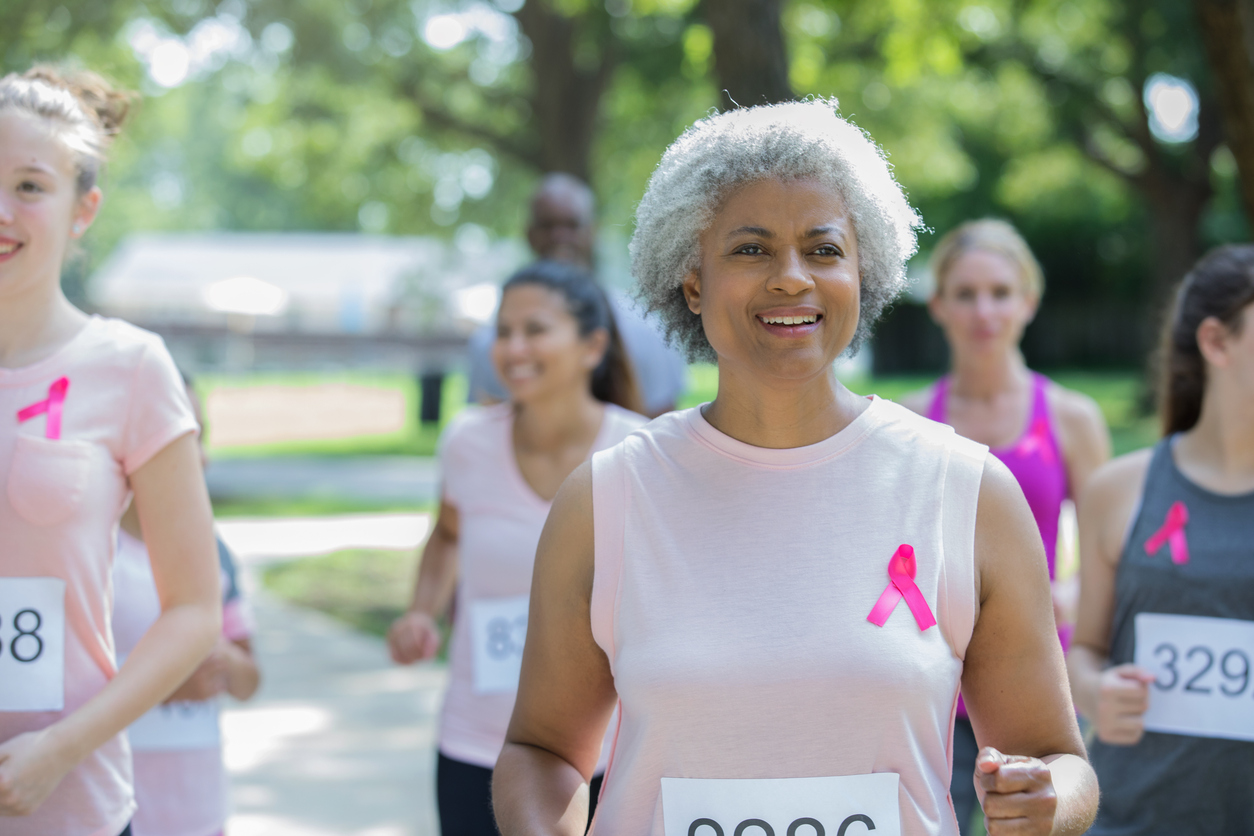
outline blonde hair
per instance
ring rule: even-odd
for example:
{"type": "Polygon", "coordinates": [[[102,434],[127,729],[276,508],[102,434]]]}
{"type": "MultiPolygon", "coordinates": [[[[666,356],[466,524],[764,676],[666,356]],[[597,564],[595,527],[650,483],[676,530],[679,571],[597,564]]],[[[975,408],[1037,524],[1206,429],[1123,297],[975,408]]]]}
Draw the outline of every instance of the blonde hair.
{"type": "Polygon", "coordinates": [[[134,94],[117,90],[102,77],[87,71],[63,72],[49,65],[36,65],[23,74],[13,73],[0,78],[0,112],[11,107],[58,124],[57,136],[75,156],[77,192],[82,196],[95,186],[109,146],[130,113],[134,94]]]}
{"type": "Polygon", "coordinates": [[[973,251],[987,252],[1003,256],[1016,267],[1023,290],[1038,299],[1044,294],[1044,280],[1042,270],[1025,240],[1012,225],[1004,220],[985,218],[964,223],[943,236],[932,251],[929,264],[934,283],[934,295],[941,295],[945,277],[954,264],[961,256],[973,251]]]}

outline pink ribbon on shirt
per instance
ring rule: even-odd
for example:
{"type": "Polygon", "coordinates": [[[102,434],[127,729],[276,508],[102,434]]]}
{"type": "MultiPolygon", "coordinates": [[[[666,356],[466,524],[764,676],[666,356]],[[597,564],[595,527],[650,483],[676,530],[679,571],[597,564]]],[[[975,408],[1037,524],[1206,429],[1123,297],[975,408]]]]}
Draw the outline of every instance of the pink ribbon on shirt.
{"type": "Polygon", "coordinates": [[[1044,462],[1050,465],[1054,464],[1054,453],[1048,442],[1049,434],[1049,425],[1047,419],[1039,418],[1033,424],[1029,432],[1022,440],[1019,446],[1021,451],[1025,454],[1039,453],[1044,462]]]}
{"type": "Polygon", "coordinates": [[[52,440],[60,440],[63,405],[69,385],[68,377],[61,377],[50,385],[47,398],[20,410],[17,414],[19,423],[24,422],[38,415],[47,413],[45,429],[45,438],[52,440]]]}
{"type": "Polygon", "coordinates": [[[913,547],[908,544],[901,544],[891,559],[888,568],[890,581],[866,619],[882,628],[899,601],[904,598],[920,629],[925,630],[937,625],[930,608],[914,580],[917,573],[917,566],[913,547]]]}
{"type": "Polygon", "coordinates": [[[1187,508],[1182,501],[1176,501],[1169,508],[1164,523],[1157,532],[1148,539],[1143,547],[1148,555],[1152,556],[1166,543],[1170,543],[1172,561],[1179,565],[1188,563],[1190,558],[1185,529],[1189,517],[1187,508]]]}

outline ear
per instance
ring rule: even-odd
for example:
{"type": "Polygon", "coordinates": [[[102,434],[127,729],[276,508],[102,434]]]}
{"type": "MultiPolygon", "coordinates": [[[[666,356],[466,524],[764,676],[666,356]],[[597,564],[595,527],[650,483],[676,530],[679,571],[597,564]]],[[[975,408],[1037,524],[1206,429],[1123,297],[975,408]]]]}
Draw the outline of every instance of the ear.
{"type": "Polygon", "coordinates": [[[594,370],[602,363],[609,346],[609,335],[607,329],[599,328],[588,335],[585,339],[586,350],[584,364],[588,370],[594,370]]]}
{"type": "Polygon", "coordinates": [[[1208,364],[1221,368],[1226,367],[1230,358],[1228,352],[1228,342],[1231,335],[1228,328],[1216,317],[1207,317],[1199,324],[1196,334],[1196,338],[1199,350],[1208,364]]]}
{"type": "Polygon", "coordinates": [[[686,275],[681,285],[686,302],[689,309],[692,313],[699,315],[701,312],[700,306],[701,290],[701,282],[699,272],[694,269],[686,275]]]}
{"type": "Polygon", "coordinates": [[[944,328],[945,322],[943,311],[943,302],[940,292],[936,291],[928,299],[927,304],[927,308],[932,321],[939,327],[944,328]]]}
{"type": "Polygon", "coordinates": [[[77,203],[72,218],[71,235],[74,239],[82,236],[92,224],[102,203],[103,195],[101,190],[97,185],[80,198],[77,203]]]}
{"type": "Polygon", "coordinates": [[[1027,316],[1025,322],[1025,326],[1031,323],[1034,319],[1039,310],[1040,297],[1037,293],[1028,292],[1025,296],[1025,300],[1027,308],[1027,316]]]}

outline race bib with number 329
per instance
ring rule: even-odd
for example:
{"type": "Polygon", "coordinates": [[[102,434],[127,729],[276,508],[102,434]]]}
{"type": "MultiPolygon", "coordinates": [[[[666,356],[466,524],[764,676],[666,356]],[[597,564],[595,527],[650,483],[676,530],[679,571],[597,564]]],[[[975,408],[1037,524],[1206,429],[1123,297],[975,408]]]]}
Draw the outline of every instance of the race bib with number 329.
{"type": "Polygon", "coordinates": [[[1254,741],[1254,622],[1234,619],[1148,613],[1135,615],[1135,664],[1155,673],[1156,679],[1149,687],[1149,707],[1144,717],[1145,728],[1149,730],[1195,736],[1254,741]]]}
{"type": "Polygon", "coordinates": [[[900,836],[899,777],[896,773],[877,773],[864,775],[778,779],[701,779],[661,778],[665,836],[860,836],[873,832],[877,836],[900,836]]]}
{"type": "Polygon", "coordinates": [[[524,595],[507,598],[483,599],[470,602],[474,672],[474,693],[481,694],[512,692],[517,690],[527,626],[529,596],[524,595]]]}
{"type": "Polygon", "coordinates": [[[64,701],[65,581],[55,578],[6,578],[0,578],[0,711],[21,712],[62,711],[64,701]]]}

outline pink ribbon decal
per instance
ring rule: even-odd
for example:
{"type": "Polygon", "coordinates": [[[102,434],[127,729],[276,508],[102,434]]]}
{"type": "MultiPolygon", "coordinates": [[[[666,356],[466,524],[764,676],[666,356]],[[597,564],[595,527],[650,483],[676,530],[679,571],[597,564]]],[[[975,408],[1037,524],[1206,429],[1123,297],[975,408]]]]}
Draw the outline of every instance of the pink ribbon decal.
{"type": "Polygon", "coordinates": [[[889,562],[888,572],[890,581],[866,619],[870,622],[882,628],[899,601],[904,598],[920,629],[925,630],[937,625],[930,608],[914,580],[917,573],[917,566],[913,547],[908,544],[901,544],[889,562]]]}
{"type": "Polygon", "coordinates": [[[1046,419],[1040,418],[1034,422],[1029,432],[1023,439],[1019,446],[1022,453],[1029,455],[1038,452],[1045,463],[1052,465],[1054,461],[1054,452],[1048,443],[1049,427],[1046,419]]]}
{"type": "Polygon", "coordinates": [[[1148,555],[1153,556],[1165,543],[1169,543],[1173,562],[1179,565],[1187,564],[1190,559],[1189,550],[1185,530],[1189,517],[1187,508],[1182,501],[1175,501],[1168,510],[1164,523],[1157,532],[1148,539],[1143,547],[1148,555]]]}
{"type": "Polygon", "coordinates": [[[69,384],[68,377],[61,377],[49,387],[47,398],[20,410],[17,414],[19,424],[41,414],[47,413],[45,432],[45,438],[52,440],[59,440],[61,433],[61,422],[64,402],[69,384]]]}

